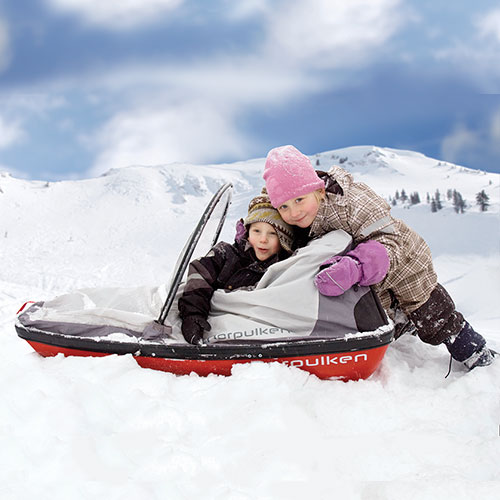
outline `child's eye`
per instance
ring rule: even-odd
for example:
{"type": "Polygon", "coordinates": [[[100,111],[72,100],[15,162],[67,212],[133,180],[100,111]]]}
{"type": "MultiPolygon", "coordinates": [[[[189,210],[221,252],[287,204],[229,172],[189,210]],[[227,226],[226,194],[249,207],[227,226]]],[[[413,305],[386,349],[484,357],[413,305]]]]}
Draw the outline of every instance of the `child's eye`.
{"type": "Polygon", "coordinates": [[[282,205],[277,209],[280,210],[286,210],[288,208],[287,205],[282,205]]]}
{"type": "Polygon", "coordinates": [[[301,203],[299,202],[303,201],[303,198],[301,197],[297,198],[296,198],[295,202],[297,203],[301,203]]]}

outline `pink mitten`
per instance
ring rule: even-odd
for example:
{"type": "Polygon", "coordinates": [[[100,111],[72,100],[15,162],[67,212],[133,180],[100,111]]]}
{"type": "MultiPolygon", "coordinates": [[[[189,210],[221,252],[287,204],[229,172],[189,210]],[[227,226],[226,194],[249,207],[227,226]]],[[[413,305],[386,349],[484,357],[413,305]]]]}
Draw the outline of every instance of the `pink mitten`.
{"type": "Polygon", "coordinates": [[[315,277],[314,281],[320,293],[327,296],[337,296],[341,295],[359,281],[362,275],[361,266],[356,260],[346,255],[347,256],[337,256],[325,262],[324,264],[331,263],[331,265],[318,273],[315,277]]]}
{"type": "Polygon", "coordinates": [[[379,283],[384,279],[389,269],[390,263],[388,254],[384,245],[377,241],[373,240],[368,241],[360,244],[353,250],[347,253],[347,256],[350,256],[357,260],[360,264],[362,269],[362,275],[359,282],[360,286],[367,286],[379,283]]]}
{"type": "Polygon", "coordinates": [[[246,227],[245,227],[243,219],[239,219],[236,224],[236,228],[235,241],[238,243],[243,239],[246,233],[246,227]]]}
{"type": "Polygon", "coordinates": [[[334,256],[321,264],[322,269],[316,276],[314,281],[320,293],[329,296],[338,296],[342,294],[347,290],[357,283],[363,286],[368,286],[378,283],[383,280],[387,273],[390,265],[389,259],[385,246],[375,240],[371,240],[360,244],[353,250],[349,252],[344,256],[334,256]]]}

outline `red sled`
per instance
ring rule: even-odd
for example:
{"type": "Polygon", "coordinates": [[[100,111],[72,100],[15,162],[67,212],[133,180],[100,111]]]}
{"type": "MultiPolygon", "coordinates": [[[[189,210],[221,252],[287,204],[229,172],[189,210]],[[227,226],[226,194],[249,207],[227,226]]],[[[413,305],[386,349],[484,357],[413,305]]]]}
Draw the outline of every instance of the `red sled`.
{"type": "Polygon", "coordinates": [[[141,367],[169,372],[179,375],[186,375],[194,372],[203,377],[210,374],[230,375],[233,365],[251,362],[277,362],[302,369],[322,379],[359,380],[369,378],[380,364],[393,335],[392,329],[357,338],[318,340],[300,340],[285,342],[273,342],[221,343],[213,345],[198,346],[185,344],[164,345],[149,342],[143,345],[139,342],[116,342],[97,339],[67,336],[25,327],[18,323],[16,329],[19,336],[24,339],[42,356],[54,356],[60,354],[67,356],[98,356],[131,354],[141,367]]]}

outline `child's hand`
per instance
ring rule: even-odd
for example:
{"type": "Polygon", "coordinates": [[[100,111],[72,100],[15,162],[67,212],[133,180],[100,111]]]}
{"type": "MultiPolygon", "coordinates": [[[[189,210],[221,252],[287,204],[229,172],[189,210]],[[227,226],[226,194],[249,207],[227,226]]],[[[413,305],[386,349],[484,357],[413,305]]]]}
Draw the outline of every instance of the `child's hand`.
{"type": "Polygon", "coordinates": [[[188,343],[197,345],[202,343],[204,330],[210,331],[211,327],[207,320],[201,316],[191,315],[193,316],[188,316],[183,320],[181,329],[183,334],[184,338],[188,343]]]}
{"type": "Polygon", "coordinates": [[[239,219],[236,224],[236,228],[235,241],[238,243],[243,239],[246,233],[246,230],[243,219],[239,219]]]}
{"type": "Polygon", "coordinates": [[[320,293],[326,296],[337,296],[341,295],[355,284],[359,282],[362,274],[360,263],[354,259],[348,256],[335,256],[321,265],[329,265],[315,276],[314,282],[320,293]]]}
{"type": "Polygon", "coordinates": [[[357,283],[363,286],[373,285],[382,281],[388,272],[390,263],[387,251],[383,245],[377,241],[371,240],[360,244],[353,250],[349,252],[344,256],[335,256],[322,263],[320,267],[321,271],[316,276],[314,281],[318,289],[323,295],[332,296],[338,296],[342,294],[347,290],[357,283]]]}
{"type": "Polygon", "coordinates": [[[346,255],[351,257],[358,261],[361,265],[362,275],[359,282],[360,286],[368,286],[376,284],[382,281],[386,276],[390,266],[390,260],[385,246],[376,240],[369,240],[358,245],[353,250],[348,252],[346,255]]]}

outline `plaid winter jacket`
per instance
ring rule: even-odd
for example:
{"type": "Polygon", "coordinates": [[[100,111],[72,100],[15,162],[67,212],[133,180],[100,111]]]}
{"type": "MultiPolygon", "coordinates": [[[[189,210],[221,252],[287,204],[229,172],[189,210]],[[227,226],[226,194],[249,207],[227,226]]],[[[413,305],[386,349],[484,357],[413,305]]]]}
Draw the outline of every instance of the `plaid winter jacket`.
{"type": "Polygon", "coordinates": [[[253,249],[245,238],[233,244],[221,242],[214,246],[206,256],[191,262],[189,267],[187,280],[183,294],[178,302],[180,317],[184,320],[187,316],[194,315],[201,316],[206,319],[210,311],[210,302],[215,289],[224,289],[229,291],[244,287],[248,287],[256,285],[270,265],[278,261],[283,255],[280,251],[280,256],[276,254],[265,261],[259,261],[256,257],[253,249]]]}
{"type": "Polygon", "coordinates": [[[408,314],[418,308],[426,302],[437,285],[437,277],[433,267],[430,249],[423,239],[402,221],[392,217],[389,204],[364,183],[354,182],[353,177],[339,166],[333,166],[328,173],[318,172],[321,178],[325,180],[326,197],[320,205],[318,213],[310,229],[309,237],[318,237],[334,229],[343,229],[352,236],[355,244],[370,239],[378,241],[384,245],[389,255],[390,267],[386,278],[374,287],[384,308],[388,310],[391,304],[390,289],[396,297],[402,310],[408,314]]]}

